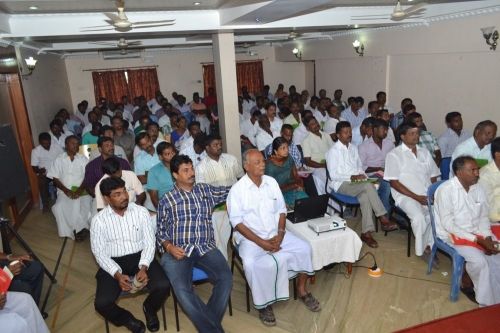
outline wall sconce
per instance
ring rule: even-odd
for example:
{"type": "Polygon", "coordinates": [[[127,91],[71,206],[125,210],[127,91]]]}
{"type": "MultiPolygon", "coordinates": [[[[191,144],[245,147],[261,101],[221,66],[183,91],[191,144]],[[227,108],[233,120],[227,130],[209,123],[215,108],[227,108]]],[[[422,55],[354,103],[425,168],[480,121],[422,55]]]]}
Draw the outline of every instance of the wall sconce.
{"type": "Polygon", "coordinates": [[[35,68],[37,62],[38,61],[31,56],[28,58],[24,59],[26,64],[26,68],[28,69],[28,73],[21,73],[22,76],[27,76],[31,75],[35,68]]]}
{"type": "Polygon", "coordinates": [[[360,56],[363,56],[364,54],[364,46],[359,40],[355,40],[352,44],[354,48],[356,53],[360,56]]]}
{"type": "Polygon", "coordinates": [[[301,60],[302,58],[302,53],[298,48],[294,48],[292,51],[292,52],[295,56],[297,59],[301,60]]]}
{"type": "Polygon", "coordinates": [[[499,35],[498,30],[496,30],[494,26],[490,26],[490,27],[481,28],[481,30],[486,41],[487,45],[491,46],[490,47],[490,50],[496,50],[497,42],[499,35]]]}

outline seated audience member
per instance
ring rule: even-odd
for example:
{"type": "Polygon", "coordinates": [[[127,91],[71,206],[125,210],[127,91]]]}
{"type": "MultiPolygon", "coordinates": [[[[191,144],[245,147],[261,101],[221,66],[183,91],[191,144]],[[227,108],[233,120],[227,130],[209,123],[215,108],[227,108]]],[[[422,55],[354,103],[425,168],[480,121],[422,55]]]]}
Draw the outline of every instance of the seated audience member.
{"type": "Polygon", "coordinates": [[[114,131],[114,136],[113,138],[115,145],[122,147],[125,152],[128,161],[133,162],[133,154],[135,143],[135,139],[134,134],[125,127],[124,126],[124,121],[122,118],[115,116],[111,120],[114,131]]]}
{"type": "Polygon", "coordinates": [[[393,142],[387,137],[389,127],[388,123],[380,119],[375,119],[373,122],[373,134],[370,138],[366,140],[358,147],[358,151],[362,166],[362,169],[367,173],[379,178],[379,187],[377,191],[380,199],[381,200],[388,215],[391,216],[392,208],[390,201],[390,186],[389,182],[383,179],[385,167],[385,159],[388,153],[395,147],[393,142]]]}
{"type": "Polygon", "coordinates": [[[32,150],[31,157],[31,165],[33,170],[37,176],[41,199],[44,213],[49,211],[50,205],[49,182],[51,181],[47,177],[47,172],[50,168],[53,162],[63,151],[58,144],[51,144],[51,137],[49,133],[44,132],[39,134],[39,145],[32,150]]]}
{"type": "Polygon", "coordinates": [[[193,100],[191,104],[190,105],[191,111],[194,115],[195,116],[195,120],[200,124],[200,127],[201,131],[208,135],[210,131],[210,122],[208,118],[207,117],[207,106],[202,102],[200,98],[199,93],[195,92],[194,94],[193,92],[193,100]]]}
{"type": "Polygon", "coordinates": [[[183,140],[181,144],[180,145],[180,150],[184,150],[193,145],[194,141],[194,139],[198,134],[202,133],[201,126],[200,128],[200,123],[197,121],[192,121],[188,126],[189,137],[183,140]]]}
{"type": "Polygon", "coordinates": [[[146,106],[146,109],[142,109],[141,111],[141,115],[139,119],[135,124],[134,129],[134,135],[136,136],[140,133],[145,132],[147,126],[151,121],[149,108],[148,110],[146,106]]]}
{"type": "Polygon", "coordinates": [[[293,136],[293,140],[296,145],[301,146],[304,139],[308,136],[309,132],[307,128],[306,123],[308,120],[308,118],[312,118],[313,116],[312,112],[309,110],[304,110],[301,115],[302,116],[302,120],[298,127],[294,130],[293,136]]]}
{"type": "Polygon", "coordinates": [[[168,192],[173,189],[173,182],[170,170],[170,164],[171,160],[177,153],[173,145],[166,142],[162,142],[156,147],[156,151],[160,160],[160,162],[149,170],[146,187],[150,196],[152,202],[155,208],[158,208],[159,200],[168,192]]]}
{"type": "Polygon", "coordinates": [[[343,120],[344,119],[340,119],[340,112],[338,108],[335,104],[333,104],[327,109],[328,115],[328,116],[325,121],[325,123],[323,127],[323,131],[327,134],[331,136],[332,140],[336,140],[336,126],[339,121],[343,120]]]}
{"type": "Polygon", "coordinates": [[[323,130],[324,125],[328,117],[328,114],[326,108],[327,103],[327,99],[322,97],[319,101],[317,108],[313,111],[313,115],[316,119],[320,125],[320,129],[323,130]]]}
{"type": "MultiPolygon", "coordinates": [[[[300,151],[293,141],[293,127],[288,124],[284,124],[281,129],[281,137],[287,141],[288,147],[288,152],[294,163],[297,169],[302,168],[302,155],[300,151]]],[[[273,153],[273,148],[271,144],[266,147],[265,152],[265,158],[270,157],[273,153]]]]}
{"type": "MultiPolygon", "coordinates": [[[[413,103],[412,99],[408,98],[404,98],[401,102],[401,110],[395,114],[392,118],[390,122],[390,125],[393,130],[396,130],[405,120],[405,114],[403,110],[404,110],[405,106],[409,104],[413,104],[413,103]]],[[[388,110],[388,114],[390,117],[390,113],[388,110]]]]}
{"type": "Polygon", "coordinates": [[[369,117],[364,119],[359,127],[353,128],[352,129],[352,143],[358,146],[366,140],[370,138],[372,136],[373,130],[373,123],[374,119],[373,117],[369,117]]]}
{"type": "Polygon", "coordinates": [[[169,282],[158,262],[154,259],[155,251],[155,234],[154,227],[147,209],[129,202],[128,194],[125,183],[121,178],[110,177],[103,180],[100,185],[100,190],[108,205],[93,218],[90,232],[91,250],[99,266],[96,276],[97,284],[94,303],[96,311],[116,326],[124,326],[132,332],[145,332],[144,323],[136,318],[128,311],[118,306],[116,302],[121,292],[128,292],[138,283],[143,286],[147,285],[148,295],[143,304],[142,309],[145,315],[147,329],[152,332],[159,331],[159,324],[157,312],[169,294],[169,282]]]}
{"type": "Polygon", "coordinates": [[[191,321],[199,332],[223,332],[222,321],[232,288],[232,275],[225,258],[217,248],[214,238],[214,231],[211,219],[213,207],[225,201],[228,193],[228,187],[216,187],[206,184],[195,182],[195,174],[192,162],[186,155],[177,155],[171,159],[171,171],[175,181],[174,189],[164,195],[159,203],[157,219],[157,238],[162,253],[161,264],[170,281],[180,304],[191,321]],[[193,291],[192,276],[193,267],[201,269],[208,275],[208,279],[214,286],[211,297],[206,305],[193,291]]]}
{"type": "MultiPolygon", "coordinates": [[[[222,140],[219,136],[213,135],[206,137],[205,144],[206,157],[199,162],[195,169],[196,179],[196,183],[205,183],[214,186],[225,186],[229,187],[236,183],[238,179],[243,176],[243,171],[237,160],[233,155],[222,153],[222,140]]],[[[227,246],[231,231],[229,220],[227,214],[227,210],[225,205],[218,205],[214,210],[212,217],[212,221],[215,232],[215,239],[217,247],[227,260],[228,257],[227,252],[227,246]]]]}
{"type": "Polygon", "coordinates": [[[82,137],[82,143],[83,145],[96,144],[100,134],[102,126],[99,122],[92,124],[92,128],[90,132],[85,133],[82,137]]]}
{"type": "Polygon", "coordinates": [[[187,125],[187,121],[185,117],[184,116],[179,116],[175,125],[175,129],[171,132],[171,137],[170,142],[174,145],[177,150],[179,150],[184,140],[188,139],[189,137],[189,132],[186,127],[187,125]]]}
{"type": "Polygon", "coordinates": [[[103,199],[102,193],[100,191],[100,185],[103,180],[110,177],[114,177],[121,178],[125,183],[125,187],[128,193],[129,202],[134,202],[138,205],[143,206],[145,201],[146,195],[143,187],[137,176],[131,170],[123,170],[118,158],[114,157],[111,157],[103,161],[101,169],[102,167],[103,176],[96,185],[94,191],[95,195],[96,207],[98,211],[102,210],[108,204],[103,199]]]}
{"type": "Polygon", "coordinates": [[[246,151],[243,155],[244,167],[247,173],[232,188],[228,197],[228,211],[230,220],[235,230],[234,237],[242,259],[246,278],[251,289],[254,306],[259,310],[259,319],[267,326],[276,326],[276,321],[271,304],[289,298],[289,278],[298,276],[297,288],[299,297],[309,310],[316,312],[320,310],[320,304],[306,289],[307,274],[313,275],[311,249],[309,244],[290,233],[286,232],[285,226],[286,220],[286,208],[282,193],[277,182],[271,177],[264,175],[265,162],[261,153],[254,149],[246,151]]]}
{"type": "Polygon", "coordinates": [[[290,114],[286,117],[285,118],[283,122],[285,124],[291,125],[294,130],[299,126],[302,120],[300,112],[299,104],[296,102],[292,102],[290,105],[290,114]]]}
{"type": "Polygon", "coordinates": [[[86,191],[93,197],[96,195],[94,193],[96,185],[103,176],[104,174],[102,168],[104,161],[110,158],[115,157],[119,161],[122,170],[131,170],[129,163],[124,159],[115,156],[114,151],[114,142],[112,138],[103,136],[99,138],[98,143],[97,141],[100,156],[92,160],[86,165],[85,170],[85,175],[83,185],[86,191]]]}
{"type": "Polygon", "coordinates": [[[426,130],[424,125],[423,118],[421,114],[417,112],[414,112],[407,116],[407,120],[416,124],[419,129],[419,141],[418,145],[422,148],[426,148],[431,154],[437,166],[440,166],[441,160],[441,152],[436,137],[430,132],[426,130]]]}
{"type": "Polygon", "coordinates": [[[283,122],[276,114],[276,104],[272,102],[270,102],[265,105],[266,113],[266,115],[268,119],[270,124],[270,128],[272,132],[279,132],[283,124],[283,122]]]}
{"type": "Polygon", "coordinates": [[[277,131],[272,130],[270,126],[271,126],[269,119],[266,115],[260,115],[258,121],[258,126],[257,134],[255,139],[257,148],[259,151],[264,152],[267,146],[272,143],[273,139],[279,136],[279,130],[277,131]]]}
{"type": "Polygon", "coordinates": [[[361,107],[364,103],[363,97],[355,97],[353,103],[346,110],[342,111],[341,116],[343,118],[350,123],[352,128],[360,127],[362,122],[367,116],[367,111],[361,107]]]}
{"type": "Polygon", "coordinates": [[[137,176],[140,180],[142,184],[146,184],[148,171],[154,166],[160,162],[159,158],[156,152],[150,137],[147,133],[143,132],[137,136],[135,140],[137,145],[141,150],[135,159],[134,164],[134,170],[137,176]]]}
{"type": "Polygon", "coordinates": [[[209,87],[208,89],[208,93],[205,97],[204,95],[203,101],[206,105],[208,109],[209,109],[215,105],[217,104],[217,96],[214,88],[213,87],[209,87]]]}
{"type": "Polygon", "coordinates": [[[387,154],[385,162],[384,180],[390,181],[392,197],[395,199],[395,205],[402,209],[410,219],[412,230],[415,236],[415,252],[417,256],[421,256],[425,260],[430,259],[430,247],[433,243],[433,239],[430,221],[430,217],[427,205],[427,190],[430,185],[435,182],[440,173],[428,150],[418,146],[419,138],[419,127],[413,123],[404,123],[398,130],[402,143],[387,154]]]}
{"type": "Polygon", "coordinates": [[[334,92],[334,99],[332,100],[332,104],[336,106],[339,112],[341,112],[344,110],[348,107],[347,103],[344,101],[342,101],[342,97],[343,91],[340,89],[336,89],[334,92]]]}
{"type": "Polygon", "coordinates": [[[447,114],[445,118],[447,129],[438,139],[438,143],[440,148],[442,157],[445,158],[451,157],[453,152],[458,145],[471,137],[471,133],[467,130],[463,128],[463,122],[461,114],[458,112],[454,111],[447,114]]]}
{"type": "MultiPolygon", "coordinates": [[[[388,110],[386,109],[380,109],[377,113],[377,118],[383,120],[389,124],[390,122],[390,115],[388,110]]],[[[394,144],[396,143],[396,141],[393,129],[389,126],[387,134],[387,138],[394,144]]]]}
{"type": "Polygon", "coordinates": [[[383,91],[379,91],[376,95],[376,101],[380,109],[388,109],[391,114],[392,112],[392,111],[390,107],[386,104],[387,98],[387,96],[385,92],[383,91]]]}
{"type": "Polygon", "coordinates": [[[273,140],[272,148],[272,152],[266,161],[265,174],[275,179],[280,187],[286,204],[289,207],[294,207],[295,201],[298,199],[306,198],[308,197],[304,190],[304,185],[302,180],[298,175],[296,166],[292,158],[289,153],[288,141],[284,137],[279,137],[273,140]]]}
{"type": "Polygon", "coordinates": [[[313,96],[310,98],[310,102],[308,107],[307,110],[311,111],[311,113],[314,117],[314,112],[318,110],[317,109],[319,102],[319,98],[317,96],[313,96]]]}
{"type": "Polygon", "coordinates": [[[398,227],[388,219],[387,212],[379,198],[374,185],[370,182],[366,181],[367,177],[364,171],[357,147],[351,143],[352,135],[351,125],[346,121],[342,121],[337,124],[336,130],[338,141],[330,148],[326,154],[327,165],[330,177],[329,187],[336,192],[356,197],[360,204],[362,216],[362,229],[361,238],[368,246],[376,248],[378,244],[371,234],[374,230],[373,215],[380,219],[383,231],[389,231],[394,230],[398,227]]]}
{"type": "Polygon", "coordinates": [[[3,332],[14,333],[49,333],[49,330],[33,299],[27,294],[20,292],[9,292],[5,293],[0,293],[0,323],[3,332]]]}
{"type": "Polygon", "coordinates": [[[82,102],[81,102],[77,104],[77,109],[75,113],[74,112],[74,117],[80,121],[84,126],[88,124],[88,114],[89,110],[87,110],[86,105],[82,102]]]}
{"type": "Polygon", "coordinates": [[[479,168],[475,160],[470,156],[460,156],[453,161],[452,168],[455,176],[443,184],[436,190],[434,207],[435,211],[437,235],[456,249],[459,254],[465,258],[465,268],[473,283],[476,299],[480,306],[486,306],[500,303],[500,260],[499,251],[496,246],[498,240],[492,231],[492,227],[488,218],[487,199],[484,190],[477,184],[479,177],[479,168]]]}
{"type": "Polygon", "coordinates": [[[377,101],[370,101],[368,104],[368,117],[371,117],[376,118],[379,110],[380,110],[380,107],[377,101]]]}
{"type": "Polygon", "coordinates": [[[255,101],[256,103],[256,105],[252,107],[250,111],[250,115],[254,113],[252,112],[259,111],[260,113],[261,114],[266,114],[266,110],[265,107],[266,101],[264,97],[265,96],[258,96],[255,101]]]}
{"type": "Polygon", "coordinates": [[[58,190],[56,203],[52,207],[52,212],[55,217],[58,229],[58,233],[60,237],[67,237],[81,241],[86,237],[89,226],[89,222],[91,211],[91,198],[85,191],[84,183],[85,169],[88,161],[86,157],[78,153],[79,149],[79,139],[75,136],[70,136],[66,138],[66,151],[55,159],[48,172],[47,177],[53,180],[55,185],[58,190]]]}
{"type": "Polygon", "coordinates": [[[287,96],[287,94],[284,90],[284,85],[281,83],[279,83],[276,91],[274,95],[274,99],[276,100],[287,96]]]}
{"type": "Polygon", "coordinates": [[[93,110],[88,113],[88,122],[82,131],[82,136],[91,131],[92,127],[92,124],[97,123],[99,122],[99,118],[98,114],[95,110],[95,107],[93,110]]]}
{"type": "Polygon", "coordinates": [[[245,118],[249,118],[251,114],[253,108],[256,104],[255,101],[250,94],[246,86],[241,87],[242,94],[240,98],[242,102],[242,108],[243,114],[245,118]]]}
{"type": "Polygon", "coordinates": [[[489,206],[489,217],[492,222],[500,222],[500,137],[496,137],[491,143],[491,147],[492,161],[481,169],[479,182],[485,191],[489,206]]]}
{"type": "Polygon", "coordinates": [[[243,146],[250,147],[256,147],[256,137],[258,130],[257,125],[258,127],[258,119],[261,115],[261,113],[258,109],[251,114],[250,120],[243,118],[240,122],[240,131],[241,135],[240,138],[243,146]]]}
{"type": "Polygon", "coordinates": [[[193,163],[193,167],[196,167],[206,156],[205,146],[205,142],[206,136],[202,133],[201,132],[193,139],[193,144],[180,151],[179,154],[188,156],[192,161],[193,163]]]}
{"type": "MultiPolygon", "coordinates": [[[[153,145],[153,149],[157,147],[159,143],[164,142],[165,142],[163,135],[160,131],[160,127],[159,127],[158,123],[153,122],[149,122],[146,126],[146,132],[149,136],[153,145]]],[[[136,145],[134,149],[134,160],[140,152],[141,151],[140,147],[136,145]]]]}
{"type": "Polygon", "coordinates": [[[49,128],[50,126],[50,130],[49,133],[51,137],[51,143],[55,145],[59,145],[60,148],[64,150],[65,146],[65,141],[67,137],[67,136],[62,130],[62,126],[59,120],[55,119],[50,122],[49,128]]]}
{"type": "Polygon", "coordinates": [[[23,292],[31,295],[35,303],[38,305],[39,303],[43,286],[44,272],[43,265],[39,262],[32,259],[30,255],[26,254],[23,255],[7,254],[0,252],[0,268],[3,269],[6,265],[14,276],[9,287],[9,291],[23,292]]]}
{"type": "MultiPolygon", "coordinates": [[[[128,163],[128,158],[123,148],[114,142],[115,132],[113,128],[113,127],[106,125],[102,127],[99,136],[102,137],[108,137],[112,139],[113,139],[114,145],[114,155],[118,157],[127,161],[128,163]]],[[[101,155],[100,151],[98,149],[96,150],[92,150],[90,153],[89,160],[91,161],[101,155]]]]}
{"type": "Polygon", "coordinates": [[[331,137],[320,130],[320,127],[315,117],[305,119],[305,123],[309,132],[308,136],[304,140],[301,145],[304,158],[304,164],[313,170],[313,178],[316,188],[318,194],[325,194],[326,174],[326,170],[325,155],[333,144],[331,137]]]}
{"type": "Polygon", "coordinates": [[[492,120],[485,120],[478,123],[474,129],[473,135],[474,136],[464,141],[456,147],[452,155],[452,161],[458,157],[464,155],[468,155],[478,160],[480,168],[488,162],[492,161],[491,150],[491,142],[496,136],[497,130],[497,126],[492,120]]]}

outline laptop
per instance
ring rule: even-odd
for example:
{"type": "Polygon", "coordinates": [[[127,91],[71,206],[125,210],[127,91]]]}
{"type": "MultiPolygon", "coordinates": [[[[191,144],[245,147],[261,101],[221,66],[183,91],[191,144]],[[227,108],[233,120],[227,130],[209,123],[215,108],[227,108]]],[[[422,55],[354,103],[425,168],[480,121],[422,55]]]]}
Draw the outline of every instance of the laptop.
{"type": "Polygon", "coordinates": [[[287,215],[287,219],[293,223],[298,223],[317,218],[324,216],[327,210],[328,202],[329,198],[327,194],[303,199],[297,199],[295,202],[294,211],[289,212],[287,215]]]}

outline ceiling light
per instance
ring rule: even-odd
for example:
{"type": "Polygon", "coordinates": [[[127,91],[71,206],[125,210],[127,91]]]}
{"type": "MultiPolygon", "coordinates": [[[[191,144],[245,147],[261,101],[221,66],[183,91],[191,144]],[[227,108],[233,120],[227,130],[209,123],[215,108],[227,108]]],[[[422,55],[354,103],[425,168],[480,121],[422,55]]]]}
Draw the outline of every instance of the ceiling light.
{"type": "Polygon", "coordinates": [[[32,10],[37,10],[40,8],[37,6],[30,6],[29,9],[32,10]]]}
{"type": "Polygon", "coordinates": [[[201,2],[194,2],[193,4],[194,6],[198,6],[201,5],[201,2]]]}
{"type": "Polygon", "coordinates": [[[302,52],[297,48],[295,47],[292,51],[292,52],[297,59],[301,60],[302,56],[302,52]]]}
{"type": "Polygon", "coordinates": [[[355,24],[354,27],[356,29],[360,26],[357,24],[355,24]]]}
{"type": "Polygon", "coordinates": [[[356,53],[360,56],[363,56],[364,54],[364,45],[359,40],[355,40],[352,44],[354,48],[356,53]]]}

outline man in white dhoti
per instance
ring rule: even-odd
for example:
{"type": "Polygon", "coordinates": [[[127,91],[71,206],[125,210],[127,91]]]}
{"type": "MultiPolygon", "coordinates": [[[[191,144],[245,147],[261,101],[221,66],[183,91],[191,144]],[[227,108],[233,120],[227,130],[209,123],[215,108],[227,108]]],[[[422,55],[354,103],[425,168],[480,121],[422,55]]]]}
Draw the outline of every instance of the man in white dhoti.
{"type": "Polygon", "coordinates": [[[415,124],[409,123],[405,123],[399,127],[400,136],[402,141],[401,144],[388,153],[386,157],[384,179],[390,182],[391,188],[391,193],[395,201],[395,204],[405,212],[411,221],[411,225],[415,238],[415,252],[417,256],[421,256],[426,262],[430,257],[430,247],[433,243],[432,233],[426,195],[428,187],[437,180],[440,173],[429,151],[418,146],[419,138],[419,129],[415,124]]]}
{"type": "Polygon", "coordinates": [[[85,168],[88,161],[86,157],[78,153],[79,149],[79,139],[75,136],[68,136],[65,142],[66,152],[58,156],[47,173],[47,177],[53,179],[54,183],[58,190],[57,200],[52,209],[54,215],[58,226],[58,233],[60,237],[67,237],[78,240],[83,240],[88,233],[90,216],[91,216],[91,197],[84,191],[83,182],[85,174],[85,168]]]}
{"type": "Polygon", "coordinates": [[[37,306],[32,298],[29,294],[21,292],[10,292],[4,293],[0,293],[0,326],[2,332],[17,333],[49,333],[49,329],[43,319],[37,306]]]}
{"type": "MultiPolygon", "coordinates": [[[[207,156],[197,165],[195,174],[197,183],[204,183],[215,186],[224,186],[229,187],[236,183],[238,179],[242,177],[244,173],[236,158],[229,154],[222,153],[222,140],[220,136],[216,135],[211,135],[206,138],[205,145],[205,149],[207,156]]],[[[215,209],[212,214],[212,223],[215,230],[214,235],[217,247],[227,260],[228,259],[227,248],[228,241],[231,233],[231,226],[229,220],[225,202],[213,208],[215,209]]]]}
{"type": "Polygon", "coordinates": [[[259,318],[266,326],[275,326],[276,322],[271,304],[289,298],[289,279],[298,275],[297,287],[300,300],[306,305],[308,309],[315,312],[321,309],[319,302],[306,289],[307,275],[313,275],[311,251],[309,244],[290,233],[286,232],[285,226],[286,218],[286,208],[283,196],[278,184],[273,178],[264,175],[265,165],[263,156],[258,150],[250,149],[245,152],[243,156],[244,169],[248,172],[231,188],[227,201],[230,220],[236,231],[234,235],[243,263],[246,278],[251,289],[254,305],[259,311],[259,318]]]}
{"type": "Polygon", "coordinates": [[[452,165],[453,173],[457,175],[439,187],[435,195],[435,202],[434,207],[436,222],[436,230],[439,237],[454,247],[459,254],[463,256],[466,262],[466,270],[474,284],[476,299],[480,306],[486,306],[500,303],[500,258],[499,251],[496,247],[498,240],[494,233],[495,229],[489,221],[488,216],[487,198],[483,188],[477,184],[479,177],[479,167],[472,156],[462,156],[455,159],[452,165]]]}

